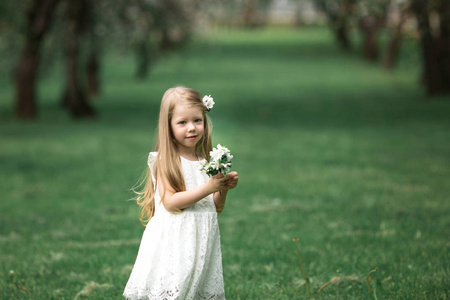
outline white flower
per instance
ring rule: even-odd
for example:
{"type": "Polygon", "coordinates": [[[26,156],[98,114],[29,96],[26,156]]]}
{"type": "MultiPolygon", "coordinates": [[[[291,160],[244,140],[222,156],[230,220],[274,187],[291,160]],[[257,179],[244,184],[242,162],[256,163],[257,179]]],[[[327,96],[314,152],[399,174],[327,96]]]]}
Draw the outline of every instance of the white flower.
{"type": "Polygon", "coordinates": [[[211,95],[205,95],[203,98],[203,102],[206,107],[208,111],[213,108],[213,107],[215,103],[212,98],[211,95]]]}
{"type": "Polygon", "coordinates": [[[208,163],[206,159],[202,159],[200,163],[200,170],[206,170],[208,165],[208,163]]]}
{"type": "Polygon", "coordinates": [[[215,170],[218,170],[219,168],[219,164],[217,160],[215,159],[213,159],[210,163],[210,167],[215,170]]]}
{"type": "Polygon", "coordinates": [[[210,151],[210,159],[209,163],[204,161],[201,166],[201,170],[204,170],[210,177],[218,173],[226,174],[230,172],[232,164],[230,160],[234,157],[231,154],[229,149],[218,144],[217,147],[210,151]]]}

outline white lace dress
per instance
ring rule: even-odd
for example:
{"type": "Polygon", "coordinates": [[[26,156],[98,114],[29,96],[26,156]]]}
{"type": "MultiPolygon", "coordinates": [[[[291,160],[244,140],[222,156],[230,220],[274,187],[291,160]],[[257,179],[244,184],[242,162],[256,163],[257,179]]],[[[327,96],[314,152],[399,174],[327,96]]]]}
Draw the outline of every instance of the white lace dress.
{"type": "MultiPolygon", "coordinates": [[[[169,213],[160,201],[159,189],[156,187],[155,204],[155,214],[145,228],[136,260],[123,294],[128,299],[156,299],[160,300],[179,299],[225,299],[220,242],[220,235],[216,210],[212,195],[210,195],[178,214],[169,213]]],[[[199,162],[187,160],[181,157],[182,169],[187,191],[205,183],[209,177],[199,169],[199,162]]],[[[151,152],[149,156],[149,166],[152,170],[156,159],[156,152],[151,152]]]]}

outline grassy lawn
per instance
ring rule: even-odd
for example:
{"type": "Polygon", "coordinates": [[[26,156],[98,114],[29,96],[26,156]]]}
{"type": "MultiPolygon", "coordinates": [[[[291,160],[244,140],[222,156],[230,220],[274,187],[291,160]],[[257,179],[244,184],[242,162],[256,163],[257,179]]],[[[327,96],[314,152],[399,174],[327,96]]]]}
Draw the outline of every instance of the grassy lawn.
{"type": "Polygon", "coordinates": [[[159,103],[164,90],[176,84],[184,84],[214,97],[216,104],[210,115],[214,124],[214,142],[228,146],[235,156],[234,165],[240,176],[239,187],[230,193],[225,211],[220,217],[225,286],[227,299],[286,299],[307,298],[295,248],[299,246],[313,299],[449,299],[450,273],[449,244],[450,228],[450,99],[443,97],[429,101],[417,83],[420,71],[414,48],[406,48],[399,69],[390,72],[362,61],[357,54],[340,54],[326,29],[312,28],[303,30],[275,29],[260,31],[220,32],[213,37],[199,39],[183,51],[166,57],[158,62],[148,81],[133,81],[134,59],[125,55],[111,55],[105,60],[103,94],[93,102],[100,113],[98,120],[72,121],[57,103],[61,85],[59,74],[50,76],[39,86],[40,117],[37,121],[20,123],[12,119],[10,105],[13,89],[3,83],[0,88],[0,299],[119,299],[134,263],[143,229],[138,220],[138,207],[128,199],[134,197],[130,190],[145,169],[147,154],[152,148],[159,103]],[[368,273],[373,270],[370,283],[372,297],[368,288],[368,273]],[[335,280],[317,293],[319,288],[337,276],[335,280]]]}

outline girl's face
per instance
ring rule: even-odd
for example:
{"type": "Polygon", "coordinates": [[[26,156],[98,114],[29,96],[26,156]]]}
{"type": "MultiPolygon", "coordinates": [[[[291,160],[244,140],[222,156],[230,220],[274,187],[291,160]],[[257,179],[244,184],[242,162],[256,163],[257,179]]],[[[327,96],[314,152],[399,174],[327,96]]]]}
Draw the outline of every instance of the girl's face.
{"type": "Polygon", "coordinates": [[[195,147],[202,137],[204,132],[204,122],[202,110],[198,107],[194,106],[190,106],[184,103],[178,103],[175,107],[173,113],[171,121],[171,129],[174,136],[175,140],[179,147],[181,153],[191,154],[195,155],[195,147]]]}

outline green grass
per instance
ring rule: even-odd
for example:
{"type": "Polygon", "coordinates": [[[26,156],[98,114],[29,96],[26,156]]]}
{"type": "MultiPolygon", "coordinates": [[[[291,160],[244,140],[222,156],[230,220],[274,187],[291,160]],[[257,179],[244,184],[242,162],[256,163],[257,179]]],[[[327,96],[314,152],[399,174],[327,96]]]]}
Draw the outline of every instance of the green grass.
{"type": "Polygon", "coordinates": [[[420,71],[414,59],[414,47],[406,48],[399,68],[390,73],[362,61],[357,54],[340,54],[326,28],[307,28],[301,30],[277,29],[254,31],[219,32],[211,37],[199,39],[183,51],[160,60],[147,82],[133,82],[133,58],[111,54],[105,61],[103,94],[94,103],[101,117],[93,121],[72,121],[57,103],[61,85],[58,74],[46,79],[39,89],[40,119],[34,122],[13,121],[10,105],[13,91],[10,86],[0,86],[0,179],[0,293],[4,299],[73,299],[84,290],[87,299],[120,299],[137,252],[143,228],[139,223],[137,205],[128,201],[132,196],[130,190],[145,169],[147,154],[152,148],[159,103],[165,89],[179,83],[196,88],[203,94],[212,94],[217,104],[210,114],[214,124],[214,142],[228,146],[235,156],[234,165],[240,176],[239,187],[230,193],[225,210],[220,218],[225,285],[227,299],[297,299],[292,286],[306,299],[306,293],[293,238],[297,238],[313,299],[371,299],[366,282],[372,269],[371,288],[379,299],[448,299],[450,282],[449,244],[450,228],[450,117],[450,98],[427,100],[417,81],[420,71]],[[14,271],[13,280],[31,293],[15,287],[9,276],[10,269],[14,271]],[[336,276],[340,277],[316,294],[319,288],[336,276]]]}

